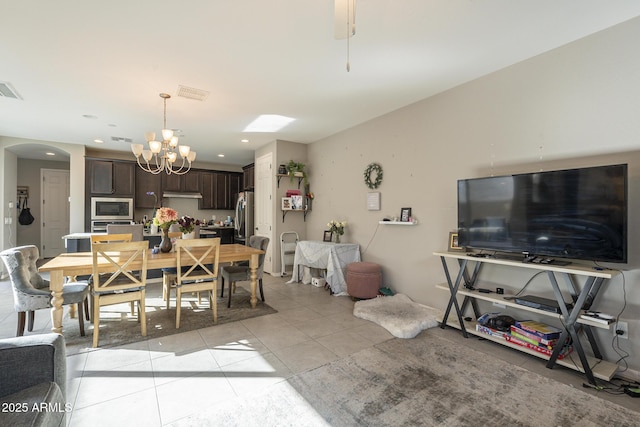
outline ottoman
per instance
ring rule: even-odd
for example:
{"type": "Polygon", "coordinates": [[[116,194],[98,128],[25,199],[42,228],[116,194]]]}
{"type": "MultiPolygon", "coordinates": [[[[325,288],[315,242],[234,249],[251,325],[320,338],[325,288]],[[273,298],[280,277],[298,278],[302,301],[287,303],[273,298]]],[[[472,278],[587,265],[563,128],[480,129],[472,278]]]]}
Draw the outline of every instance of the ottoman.
{"type": "Polygon", "coordinates": [[[382,286],[382,269],[380,265],[372,262],[355,262],[347,265],[346,281],[347,283],[347,292],[352,298],[367,299],[377,297],[379,290],[382,286]]]}

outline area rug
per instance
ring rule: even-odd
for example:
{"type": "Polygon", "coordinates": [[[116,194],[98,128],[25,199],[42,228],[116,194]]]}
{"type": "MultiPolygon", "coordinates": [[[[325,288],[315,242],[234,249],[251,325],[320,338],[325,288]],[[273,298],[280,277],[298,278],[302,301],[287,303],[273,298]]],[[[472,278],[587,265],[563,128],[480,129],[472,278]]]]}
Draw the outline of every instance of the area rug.
{"type": "MultiPolygon", "coordinates": [[[[571,426],[591,427],[602,426],[630,427],[638,425],[640,414],[596,396],[510,364],[468,346],[446,338],[443,334],[457,332],[432,329],[423,332],[412,340],[392,339],[317,368],[296,375],[256,394],[240,397],[218,404],[177,422],[171,426],[249,426],[400,426],[530,426],[534,427],[571,426]]],[[[618,399],[631,399],[623,395],[618,399]]]]}
{"type": "Polygon", "coordinates": [[[395,294],[397,295],[376,298],[372,299],[359,301],[354,304],[354,316],[371,321],[385,328],[394,336],[400,338],[412,338],[425,329],[437,326],[438,322],[436,317],[439,312],[438,310],[424,305],[413,302],[409,297],[403,294],[395,294]]]}
{"type": "MultiPolygon", "coordinates": [[[[175,329],[175,293],[172,292],[171,304],[168,310],[161,294],[162,290],[161,284],[155,284],[147,287],[147,296],[145,300],[147,323],[147,337],[142,337],[140,325],[137,320],[137,308],[136,315],[132,316],[129,303],[119,304],[103,307],[101,311],[100,323],[99,346],[101,348],[117,346],[208,327],[214,326],[212,313],[207,298],[202,294],[202,303],[199,305],[197,295],[183,294],[180,329],[175,329]]],[[[227,308],[227,293],[224,298],[218,298],[218,314],[217,325],[275,313],[278,311],[258,299],[255,310],[250,307],[250,293],[242,287],[238,286],[232,298],[231,308],[227,308]]],[[[63,322],[64,333],[66,340],[67,354],[75,354],[92,350],[93,330],[93,324],[85,320],[85,337],[80,337],[78,319],[70,319],[66,307],[63,322]]]]}

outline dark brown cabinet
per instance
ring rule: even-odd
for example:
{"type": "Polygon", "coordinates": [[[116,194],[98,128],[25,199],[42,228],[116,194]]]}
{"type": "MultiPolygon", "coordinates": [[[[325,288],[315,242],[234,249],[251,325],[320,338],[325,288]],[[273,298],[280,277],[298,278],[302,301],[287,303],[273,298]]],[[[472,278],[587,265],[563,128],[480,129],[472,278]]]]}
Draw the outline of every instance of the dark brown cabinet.
{"type": "Polygon", "coordinates": [[[201,192],[200,172],[193,170],[183,175],[178,175],[172,174],[170,175],[162,174],[162,191],[181,192],[201,192]]]}
{"type": "Polygon", "coordinates": [[[201,171],[201,192],[203,197],[201,200],[200,209],[223,209],[227,210],[234,209],[235,195],[241,190],[242,174],[235,172],[231,172],[201,171]]]}
{"type": "Polygon", "coordinates": [[[228,209],[235,209],[235,198],[236,194],[242,190],[243,174],[237,173],[230,173],[229,178],[227,198],[228,198],[227,203],[228,209]]]}
{"type": "Polygon", "coordinates": [[[146,209],[152,209],[160,206],[162,194],[162,176],[149,173],[139,168],[136,168],[135,177],[136,175],[135,190],[135,208],[146,209]],[[148,195],[147,192],[153,192],[155,195],[148,195]]]}
{"type": "Polygon", "coordinates": [[[254,163],[243,167],[243,189],[245,190],[254,191],[255,172],[255,168],[254,163]]]}
{"type": "Polygon", "coordinates": [[[124,197],[133,197],[134,193],[134,164],[129,162],[123,162],[104,160],[92,160],[87,160],[86,167],[88,174],[88,180],[90,184],[90,196],[93,195],[99,196],[104,195],[108,195],[124,197]]]}

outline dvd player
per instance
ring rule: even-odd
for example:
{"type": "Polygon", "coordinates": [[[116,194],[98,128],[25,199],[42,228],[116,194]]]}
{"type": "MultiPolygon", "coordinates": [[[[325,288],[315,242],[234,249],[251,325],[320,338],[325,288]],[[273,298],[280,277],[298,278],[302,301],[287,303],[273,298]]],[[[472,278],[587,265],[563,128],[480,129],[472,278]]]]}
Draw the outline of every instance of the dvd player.
{"type": "MultiPolygon", "coordinates": [[[[550,312],[561,314],[562,312],[559,303],[555,300],[536,296],[524,295],[525,296],[516,297],[514,301],[518,304],[545,311],[550,312]]],[[[564,303],[568,310],[571,310],[572,304],[564,303]]]]}

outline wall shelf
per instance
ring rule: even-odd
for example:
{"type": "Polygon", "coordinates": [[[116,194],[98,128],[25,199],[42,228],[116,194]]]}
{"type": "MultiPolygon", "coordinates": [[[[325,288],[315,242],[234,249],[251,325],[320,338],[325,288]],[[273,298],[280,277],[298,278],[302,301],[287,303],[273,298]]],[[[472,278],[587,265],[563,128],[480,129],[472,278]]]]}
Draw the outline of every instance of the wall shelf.
{"type": "Polygon", "coordinates": [[[406,222],[400,221],[379,221],[379,224],[384,225],[397,225],[410,226],[417,225],[417,222],[410,222],[404,221],[406,222]]]}

